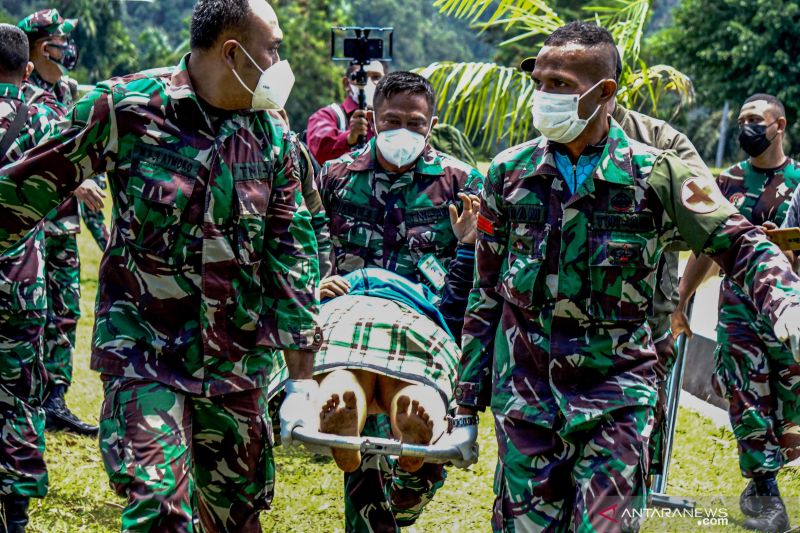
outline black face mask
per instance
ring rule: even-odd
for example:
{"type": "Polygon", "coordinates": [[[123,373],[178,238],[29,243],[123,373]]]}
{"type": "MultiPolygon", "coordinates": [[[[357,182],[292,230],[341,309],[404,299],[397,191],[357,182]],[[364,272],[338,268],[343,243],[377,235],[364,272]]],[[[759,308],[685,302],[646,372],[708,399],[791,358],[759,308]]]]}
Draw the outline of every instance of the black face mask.
{"type": "Polygon", "coordinates": [[[741,147],[750,157],[757,157],[766,151],[770,146],[773,139],[767,139],[766,134],[767,127],[775,123],[775,122],[768,125],[755,124],[747,124],[741,127],[738,139],[741,147]]]}

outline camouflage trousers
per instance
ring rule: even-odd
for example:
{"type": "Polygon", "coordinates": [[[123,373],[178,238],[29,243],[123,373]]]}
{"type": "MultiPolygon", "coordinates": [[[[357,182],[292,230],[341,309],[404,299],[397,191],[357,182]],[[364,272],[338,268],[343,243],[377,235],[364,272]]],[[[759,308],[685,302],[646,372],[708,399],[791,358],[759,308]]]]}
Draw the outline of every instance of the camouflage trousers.
{"type": "Polygon", "coordinates": [[[260,531],[259,512],[269,508],[273,496],[275,469],[272,452],[273,437],[265,391],[257,389],[211,397],[190,396],[157,382],[103,375],[105,397],[101,411],[100,432],[101,455],[113,489],[128,500],[122,515],[122,532],[256,532],[260,531]]]}
{"type": "Polygon", "coordinates": [[[655,341],[655,346],[658,357],[658,361],[655,367],[657,379],[658,396],[654,414],[654,426],[649,445],[650,468],[649,473],[653,475],[663,475],[666,461],[665,452],[665,442],[666,436],[671,429],[666,416],[668,397],[668,392],[667,388],[668,380],[676,361],[675,340],[669,329],[669,317],[666,317],[666,327],[653,328],[655,341]]]}
{"type": "Polygon", "coordinates": [[[648,466],[647,445],[653,422],[652,408],[648,406],[621,407],[575,429],[567,431],[563,416],[557,417],[554,428],[495,413],[495,426],[499,449],[499,458],[495,474],[494,490],[496,497],[493,510],[492,529],[497,532],[526,532],[535,531],[558,532],[613,532],[639,529],[635,511],[644,508],[646,500],[645,476],[648,466]]]}
{"type": "Polygon", "coordinates": [[[45,447],[44,430],[44,413],[40,406],[43,398],[46,376],[42,361],[42,341],[46,317],[44,311],[15,311],[11,312],[0,312],[0,496],[12,494],[30,497],[45,497],[48,486],[48,476],[43,456],[45,447]]]}
{"type": "Polygon", "coordinates": [[[45,272],[47,288],[48,310],[48,317],[45,333],[45,351],[44,360],[51,385],[63,385],[68,387],[72,382],[73,354],[76,341],[77,324],[80,317],[80,264],[77,240],[74,234],[47,236],[45,250],[45,272]]]}
{"type": "MultiPolygon", "coordinates": [[[[365,454],[359,469],[351,473],[345,473],[345,510],[346,532],[395,532],[414,523],[440,487],[444,484],[446,473],[442,465],[425,463],[418,472],[408,473],[398,468],[396,460],[384,456],[365,454]]],[[[369,436],[391,438],[391,429],[388,415],[370,415],[361,436],[369,436]]]]}
{"type": "Polygon", "coordinates": [[[715,355],[716,368],[713,383],[717,392],[728,400],[731,425],[738,444],[740,469],[745,478],[778,471],[786,463],[800,456],[800,366],[796,363],[787,347],[777,340],[770,326],[751,309],[744,305],[721,307],[717,330],[718,346],[715,355]]]}

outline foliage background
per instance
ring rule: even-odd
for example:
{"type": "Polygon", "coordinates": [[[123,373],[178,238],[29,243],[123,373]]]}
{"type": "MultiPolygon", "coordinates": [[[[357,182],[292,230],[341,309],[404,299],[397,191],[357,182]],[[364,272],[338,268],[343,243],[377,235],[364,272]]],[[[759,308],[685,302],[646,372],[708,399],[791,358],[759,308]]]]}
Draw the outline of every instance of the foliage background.
{"type": "MultiPolygon", "coordinates": [[[[755,91],[771,92],[784,100],[791,126],[787,147],[792,154],[800,152],[800,62],[800,3],[796,0],[652,0],[641,52],[646,64],[668,63],[692,77],[696,96],[693,107],[684,109],[672,120],[687,132],[706,159],[712,160],[716,151],[722,107],[726,99],[730,104],[733,123],[742,100],[755,91]]],[[[504,46],[497,45],[508,38],[501,26],[480,33],[468,22],[441,14],[431,0],[274,0],[287,39],[281,53],[291,61],[298,79],[288,109],[294,129],[303,130],[308,115],[318,108],[343,97],[341,86],[342,66],[328,61],[329,26],[358,24],[395,27],[395,69],[419,68],[441,60],[460,62],[491,62],[514,69],[521,59],[537,52],[542,36],[525,37],[504,46]]],[[[92,83],[111,76],[174,63],[187,51],[189,19],[195,0],[156,0],[152,3],[112,0],[0,0],[0,21],[15,23],[24,15],[49,6],[58,7],[64,15],[83,19],[77,33],[82,55],[74,76],[80,83],[92,83]]],[[[591,5],[619,6],[624,3],[617,0],[544,0],[564,21],[586,17],[585,7],[591,5]]],[[[726,163],[744,157],[736,143],[736,127],[730,127],[727,133],[726,163]]],[[[656,112],[669,117],[675,102],[667,98],[656,112]]]]}

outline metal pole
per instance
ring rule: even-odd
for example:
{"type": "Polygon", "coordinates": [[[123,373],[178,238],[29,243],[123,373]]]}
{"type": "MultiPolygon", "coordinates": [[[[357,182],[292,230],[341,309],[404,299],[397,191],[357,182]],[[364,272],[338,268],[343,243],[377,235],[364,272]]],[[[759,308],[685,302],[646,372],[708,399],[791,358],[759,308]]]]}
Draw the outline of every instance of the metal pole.
{"type": "Polygon", "coordinates": [[[720,130],[715,162],[715,166],[719,169],[722,165],[725,151],[727,137],[726,135],[729,109],[729,104],[727,100],[724,103],[720,125],[720,130]]]}
{"type": "MultiPolygon", "coordinates": [[[[664,459],[663,474],[654,476],[650,500],[651,504],[658,507],[692,509],[696,506],[693,501],[685,498],[666,496],[667,483],[679,407],[680,395],[682,388],[685,358],[688,342],[687,335],[683,334],[677,339],[676,346],[677,354],[675,363],[668,379],[667,386],[668,395],[664,423],[664,459]]],[[[694,296],[687,305],[686,312],[690,322],[693,308],[694,296]]]]}

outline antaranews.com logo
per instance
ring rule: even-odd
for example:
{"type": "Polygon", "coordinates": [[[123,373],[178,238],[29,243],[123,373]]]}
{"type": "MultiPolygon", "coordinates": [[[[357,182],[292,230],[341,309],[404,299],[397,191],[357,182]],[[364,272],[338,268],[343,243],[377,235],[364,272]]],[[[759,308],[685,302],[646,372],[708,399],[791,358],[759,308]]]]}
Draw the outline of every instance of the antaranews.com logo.
{"type": "Polygon", "coordinates": [[[645,520],[652,520],[689,519],[701,527],[714,527],[727,526],[729,522],[729,513],[726,507],[683,509],[653,508],[647,507],[641,509],[621,508],[616,503],[600,511],[599,515],[605,519],[616,524],[623,524],[640,523],[645,520]]]}

